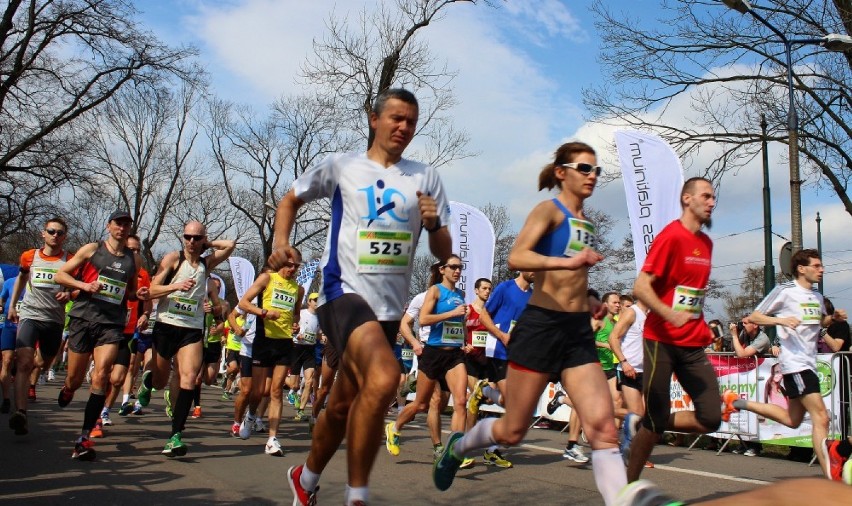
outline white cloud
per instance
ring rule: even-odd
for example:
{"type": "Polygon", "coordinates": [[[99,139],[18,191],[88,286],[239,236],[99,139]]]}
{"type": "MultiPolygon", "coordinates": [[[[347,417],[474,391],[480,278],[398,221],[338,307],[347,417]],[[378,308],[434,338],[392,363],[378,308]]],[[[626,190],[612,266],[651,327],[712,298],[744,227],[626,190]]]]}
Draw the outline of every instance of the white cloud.
{"type": "MultiPolygon", "coordinates": [[[[459,70],[453,86],[459,105],[452,110],[456,127],[466,129],[472,138],[470,148],[482,155],[453,163],[441,170],[450,198],[480,206],[489,202],[507,205],[516,230],[536,203],[551,196],[536,191],[538,173],[560,143],[572,139],[584,140],[598,149],[600,161],[611,170],[617,170],[617,160],[607,154],[614,127],[582,122],[583,106],[568,99],[579,84],[555,77],[567,64],[563,61],[543,61],[532,45],[549,38],[559,43],[561,51],[584,50],[588,35],[565,2],[516,0],[500,3],[500,9],[460,4],[447,10],[447,15],[421,33],[438,59],[446,59],[449,68],[459,70]]],[[[256,104],[269,103],[282,93],[297,91],[301,64],[311,52],[312,39],[322,37],[328,16],[337,2],[330,0],[296,1],[248,0],[223,4],[207,1],[190,22],[212,67],[222,71],[214,80],[227,89],[228,98],[256,104]]],[[[762,171],[759,157],[741,169],[725,176],[711,236],[716,238],[713,276],[736,285],[749,261],[761,266],[763,255],[763,232],[746,230],[762,226],[762,171]]],[[[823,246],[826,251],[852,250],[852,236],[845,232],[850,219],[833,194],[823,191],[819,196],[806,186],[803,195],[805,246],[816,245],[813,218],[818,209],[823,217],[823,246]]],[[[776,233],[789,237],[789,177],[783,144],[770,146],[773,227],[776,233]]],[[[629,230],[623,186],[619,180],[597,189],[589,204],[611,214],[622,222],[615,230],[618,241],[629,230]]],[[[838,291],[838,307],[852,307],[852,290],[841,291],[852,284],[852,271],[830,273],[826,280],[827,292],[838,291]]],[[[698,118],[686,95],[672,102],[663,115],[672,124],[687,125],[698,118]]],[[[685,163],[686,176],[697,175],[714,157],[714,148],[707,146],[685,163]]],[[[366,2],[337,3],[338,15],[357,13],[366,2]]],[[[852,256],[850,252],[828,255],[825,262],[830,266],[852,256]]],[[[748,66],[717,69],[718,74],[749,72],[748,66]]],[[[776,257],[783,240],[773,238],[773,251],[776,257]]],[[[726,97],[722,92],[714,98],[723,106],[726,97]]]]}

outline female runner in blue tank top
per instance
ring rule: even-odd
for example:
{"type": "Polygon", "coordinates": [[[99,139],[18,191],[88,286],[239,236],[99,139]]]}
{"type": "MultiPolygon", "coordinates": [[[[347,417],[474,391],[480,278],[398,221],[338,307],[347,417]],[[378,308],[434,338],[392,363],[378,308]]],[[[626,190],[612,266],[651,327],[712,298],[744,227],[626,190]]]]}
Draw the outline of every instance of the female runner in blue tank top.
{"type": "Polygon", "coordinates": [[[572,400],[592,449],[593,472],[597,486],[606,504],[612,504],[618,493],[626,484],[626,474],[619,449],[612,404],[606,379],[597,357],[588,299],[588,269],[604,259],[595,249],[595,226],[585,219],[583,201],[592,195],[600,172],[594,150],[586,144],[572,141],[559,147],[552,162],[544,167],[539,176],[539,189],[559,189],[555,198],[539,203],[532,211],[516,239],[508,260],[510,269],[536,272],[533,294],[510,335],[508,350],[507,390],[504,394],[506,413],[501,419],[488,418],[481,421],[466,434],[454,433],[450,435],[445,451],[435,463],[433,475],[436,486],[442,490],[448,489],[462,460],[494,444],[518,445],[525,436],[540,396],[550,379],[558,376],[572,400]]]}
{"type": "Polygon", "coordinates": [[[404,425],[414,419],[417,413],[427,411],[434,389],[440,380],[444,379],[452,396],[454,409],[451,421],[451,431],[464,431],[466,412],[466,399],[467,375],[462,348],[465,338],[465,320],[467,309],[462,291],[456,288],[463,266],[460,257],[452,255],[434,271],[419,317],[420,325],[427,325],[432,328],[427,342],[418,356],[418,370],[415,400],[400,412],[395,422],[391,422],[386,425],[386,447],[391,455],[399,455],[399,433],[404,425]]]}

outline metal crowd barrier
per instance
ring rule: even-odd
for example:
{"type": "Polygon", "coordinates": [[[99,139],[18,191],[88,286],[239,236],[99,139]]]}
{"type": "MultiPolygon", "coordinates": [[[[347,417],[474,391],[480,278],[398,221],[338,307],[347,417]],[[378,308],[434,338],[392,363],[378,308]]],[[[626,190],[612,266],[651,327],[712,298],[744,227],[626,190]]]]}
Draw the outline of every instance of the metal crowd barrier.
{"type": "MultiPolygon", "coordinates": [[[[742,399],[761,402],[759,387],[759,357],[738,358],[734,352],[708,352],[707,356],[713,365],[719,381],[720,393],[726,389],[730,389],[739,394],[742,399]]],[[[729,443],[735,438],[741,442],[759,440],[759,424],[756,416],[749,416],[745,413],[733,413],[729,422],[724,422],[716,432],[708,434],[700,434],[687,449],[692,450],[703,437],[713,437],[722,441],[722,445],[718,448],[717,455],[722,453],[729,443]]],[[[680,387],[673,375],[672,388],[672,412],[693,409],[690,399],[676,396],[680,387]]],[[[688,397],[686,393],[681,392],[681,396],[688,397]]]]}

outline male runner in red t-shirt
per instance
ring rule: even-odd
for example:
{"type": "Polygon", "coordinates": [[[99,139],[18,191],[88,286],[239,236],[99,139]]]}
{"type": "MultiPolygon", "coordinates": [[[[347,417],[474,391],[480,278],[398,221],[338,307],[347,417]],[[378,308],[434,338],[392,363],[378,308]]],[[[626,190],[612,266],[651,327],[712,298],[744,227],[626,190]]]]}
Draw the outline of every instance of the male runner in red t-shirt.
{"type": "Polygon", "coordinates": [[[646,413],[637,432],[637,422],[623,424],[625,446],[630,448],[627,473],[628,483],[637,480],[653,448],[665,430],[706,433],[716,430],[721,422],[719,387],[714,370],[703,349],[711,342],[711,334],[703,316],[703,305],[711,268],[712,241],[701,230],[702,226],[710,227],[715,201],[714,189],[708,179],[691,177],[684,185],[681,194],[682,217],[665,227],[656,237],[634,286],[634,295],[651,309],[644,328],[644,390],[646,413]],[[670,412],[670,385],[672,373],[676,375],[680,383],[693,400],[695,411],[670,412]]]}

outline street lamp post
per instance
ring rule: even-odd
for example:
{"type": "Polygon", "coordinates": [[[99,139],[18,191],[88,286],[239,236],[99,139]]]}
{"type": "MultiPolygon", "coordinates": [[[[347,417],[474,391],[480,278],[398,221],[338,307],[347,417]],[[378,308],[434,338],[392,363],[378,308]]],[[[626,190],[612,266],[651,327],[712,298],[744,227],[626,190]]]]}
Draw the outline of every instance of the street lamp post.
{"type": "MultiPolygon", "coordinates": [[[[821,258],[822,256],[822,244],[821,225],[821,221],[820,214],[818,211],[816,215],[817,235],[817,250],[821,258]]],[[[818,291],[822,294],[824,294],[824,282],[822,277],[818,283],[818,291]]]]}
{"type": "Polygon", "coordinates": [[[764,115],[761,115],[762,146],[763,170],[763,202],[764,224],[764,297],[767,296],[775,284],[775,274],[773,262],[772,241],[771,204],[769,177],[769,167],[767,137],[767,123],[764,115]]]}
{"type": "Polygon", "coordinates": [[[787,38],[780,30],[759,14],[753,10],[751,4],[746,0],[722,0],[725,5],[741,13],[750,15],[772,31],[784,45],[786,63],[788,94],[789,101],[788,105],[787,122],[789,157],[791,204],[791,232],[793,253],[802,249],[801,186],[799,163],[798,132],[798,119],[794,104],[794,91],[792,61],[792,45],[797,44],[806,44],[821,45],[829,50],[842,52],[852,49],[852,37],[838,34],[830,34],[820,38],[794,39],[787,38]]]}

